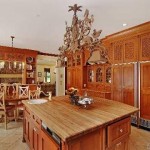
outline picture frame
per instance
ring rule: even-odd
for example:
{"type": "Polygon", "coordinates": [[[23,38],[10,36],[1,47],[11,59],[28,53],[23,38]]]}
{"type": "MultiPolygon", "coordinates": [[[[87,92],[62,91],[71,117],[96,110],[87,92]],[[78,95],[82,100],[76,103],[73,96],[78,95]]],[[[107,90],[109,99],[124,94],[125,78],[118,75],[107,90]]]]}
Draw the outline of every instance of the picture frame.
{"type": "Polygon", "coordinates": [[[38,72],[38,77],[42,77],[42,72],[38,72]]]}

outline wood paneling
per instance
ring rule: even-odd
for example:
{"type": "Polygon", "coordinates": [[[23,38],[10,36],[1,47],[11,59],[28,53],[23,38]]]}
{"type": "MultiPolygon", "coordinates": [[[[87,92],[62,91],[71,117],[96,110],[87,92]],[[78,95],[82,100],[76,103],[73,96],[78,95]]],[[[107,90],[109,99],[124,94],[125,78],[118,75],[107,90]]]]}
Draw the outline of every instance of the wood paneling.
{"type": "Polygon", "coordinates": [[[149,112],[150,104],[150,73],[149,75],[150,71],[150,62],[148,63],[142,63],[141,66],[141,89],[140,104],[141,104],[140,107],[140,113],[142,118],[149,119],[150,121],[150,110],[149,112]]]}
{"type": "Polygon", "coordinates": [[[122,66],[120,65],[115,65],[117,66],[113,66],[112,69],[112,98],[113,100],[122,102],[122,66]]]}
{"type": "Polygon", "coordinates": [[[124,65],[116,65],[112,67],[112,99],[118,101],[134,106],[134,64],[126,64],[124,65]]]}
{"type": "Polygon", "coordinates": [[[122,63],[139,61],[143,61],[150,60],[150,22],[146,22],[146,23],[130,28],[114,34],[108,36],[104,39],[102,40],[104,44],[107,48],[108,49],[108,53],[112,61],[110,62],[114,64],[122,63]],[[113,57],[110,56],[112,55],[113,57]]]}
{"type": "Polygon", "coordinates": [[[147,33],[140,36],[140,45],[139,56],[139,60],[142,61],[146,60],[150,60],[150,32],[147,33]]]}
{"type": "Polygon", "coordinates": [[[123,61],[123,54],[124,46],[122,41],[118,41],[114,43],[113,54],[113,63],[115,64],[124,62],[123,61]]]}
{"type": "Polygon", "coordinates": [[[123,79],[122,84],[122,96],[123,102],[132,106],[134,106],[134,64],[125,64],[127,65],[123,65],[122,68],[122,81],[123,79]]]}
{"type": "Polygon", "coordinates": [[[138,37],[134,37],[130,39],[124,41],[124,50],[123,54],[124,54],[123,58],[123,62],[136,62],[138,60],[138,56],[139,42],[139,38],[138,37]]]}

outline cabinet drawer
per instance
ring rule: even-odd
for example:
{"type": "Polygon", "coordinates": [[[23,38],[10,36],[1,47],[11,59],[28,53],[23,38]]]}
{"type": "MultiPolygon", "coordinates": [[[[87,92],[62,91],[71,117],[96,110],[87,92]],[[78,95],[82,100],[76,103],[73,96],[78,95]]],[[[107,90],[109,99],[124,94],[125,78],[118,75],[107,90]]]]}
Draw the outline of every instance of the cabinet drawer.
{"type": "Polygon", "coordinates": [[[108,137],[107,141],[108,143],[108,147],[109,147],[113,144],[115,144],[119,142],[121,140],[129,135],[131,131],[130,118],[131,117],[124,119],[108,126],[107,131],[108,137]]]}
{"type": "Polygon", "coordinates": [[[37,116],[32,113],[31,115],[33,123],[39,128],[41,127],[41,121],[37,116]]]}

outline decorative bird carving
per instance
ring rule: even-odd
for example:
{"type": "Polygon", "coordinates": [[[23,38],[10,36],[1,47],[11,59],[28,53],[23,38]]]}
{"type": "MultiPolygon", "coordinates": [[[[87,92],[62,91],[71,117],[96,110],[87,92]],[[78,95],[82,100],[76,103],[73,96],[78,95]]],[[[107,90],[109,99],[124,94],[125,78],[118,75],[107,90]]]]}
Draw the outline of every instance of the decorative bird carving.
{"type": "Polygon", "coordinates": [[[93,32],[92,37],[93,35],[93,38],[97,39],[100,35],[102,31],[103,30],[96,31],[96,29],[94,29],[93,32]]]}
{"type": "Polygon", "coordinates": [[[84,15],[85,18],[88,18],[89,12],[88,8],[87,10],[86,8],[84,15]]]}
{"type": "Polygon", "coordinates": [[[69,6],[70,9],[67,11],[74,11],[74,14],[75,16],[77,11],[82,11],[80,8],[83,6],[77,6],[77,4],[74,4],[74,6],[69,6]]]}
{"type": "Polygon", "coordinates": [[[94,21],[94,15],[91,15],[91,23],[95,22],[94,21]]]}

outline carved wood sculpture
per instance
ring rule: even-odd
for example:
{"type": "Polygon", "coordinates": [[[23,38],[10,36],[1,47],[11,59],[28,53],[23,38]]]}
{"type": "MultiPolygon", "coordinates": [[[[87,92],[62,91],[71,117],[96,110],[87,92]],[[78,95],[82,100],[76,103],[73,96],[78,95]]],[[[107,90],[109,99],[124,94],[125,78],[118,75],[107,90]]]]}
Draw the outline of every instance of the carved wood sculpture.
{"type": "Polygon", "coordinates": [[[75,6],[69,6],[69,11],[73,11],[74,13],[72,20],[72,23],[70,27],[67,25],[67,21],[66,24],[66,32],[64,35],[64,45],[66,45],[59,48],[60,54],[59,62],[60,61],[62,61],[62,66],[64,63],[64,59],[66,50],[68,52],[75,53],[75,51],[79,50],[83,50],[83,46],[84,46],[88,47],[91,51],[92,52],[96,50],[100,50],[100,54],[101,52],[104,58],[105,56],[105,59],[108,59],[107,51],[101,43],[99,39],[100,33],[101,35],[102,30],[98,30],[94,29],[92,35],[89,35],[91,30],[92,24],[94,21],[94,17],[93,15],[89,16],[89,11],[90,10],[86,9],[84,15],[84,19],[82,20],[78,18],[77,13],[78,11],[82,11],[81,8],[83,6],[77,6],[77,4],[73,5],[75,6]]]}

